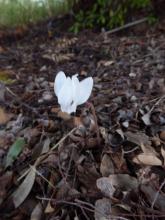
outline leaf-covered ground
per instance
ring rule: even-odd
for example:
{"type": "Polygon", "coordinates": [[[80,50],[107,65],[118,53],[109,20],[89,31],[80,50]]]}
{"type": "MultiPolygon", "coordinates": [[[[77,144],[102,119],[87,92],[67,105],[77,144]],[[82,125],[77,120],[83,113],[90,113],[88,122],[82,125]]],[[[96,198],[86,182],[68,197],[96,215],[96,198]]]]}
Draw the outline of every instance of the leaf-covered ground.
{"type": "Polygon", "coordinates": [[[47,26],[43,24],[24,33],[20,32],[1,34],[0,59],[0,177],[0,219],[12,219],[17,220],[24,219],[39,220],[43,219],[58,220],[72,220],[93,219],[97,220],[126,219],[140,220],[147,219],[165,219],[165,97],[165,30],[162,22],[152,27],[146,26],[138,30],[134,28],[112,35],[104,33],[93,33],[89,31],[85,31],[76,36],[59,30],[54,27],[51,34],[47,32],[47,26]],[[78,107],[76,114],[70,116],[61,112],[53,89],[55,76],[61,69],[68,75],[79,74],[80,80],[91,75],[94,80],[94,87],[88,103],[78,107]]]}

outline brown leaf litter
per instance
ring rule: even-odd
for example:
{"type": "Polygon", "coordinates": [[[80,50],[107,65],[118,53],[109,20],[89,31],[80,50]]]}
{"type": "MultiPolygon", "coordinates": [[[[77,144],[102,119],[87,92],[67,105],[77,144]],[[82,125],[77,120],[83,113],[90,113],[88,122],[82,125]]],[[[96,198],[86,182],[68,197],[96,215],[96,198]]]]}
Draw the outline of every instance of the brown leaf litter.
{"type": "Polygon", "coordinates": [[[1,73],[12,73],[12,79],[10,83],[0,80],[0,179],[1,183],[0,198],[0,219],[62,219],[69,220],[94,219],[98,220],[119,219],[128,219],[132,220],[151,219],[159,220],[165,218],[164,206],[165,180],[164,168],[165,160],[165,82],[164,78],[165,64],[164,53],[165,55],[164,32],[159,28],[161,23],[157,26],[151,27],[142,35],[135,36],[131,32],[108,36],[104,34],[93,33],[89,31],[83,32],[76,36],[71,34],[55,31],[55,36],[50,36],[44,31],[44,27],[38,26],[25,34],[24,38],[8,42],[0,47],[1,73]],[[80,79],[91,75],[94,79],[94,86],[92,95],[87,105],[79,106],[75,115],[68,115],[61,112],[53,90],[53,84],[55,76],[61,69],[69,75],[80,73],[80,79]],[[10,147],[20,138],[24,138],[26,145],[19,153],[13,155],[18,155],[6,169],[5,163],[10,147]]]}

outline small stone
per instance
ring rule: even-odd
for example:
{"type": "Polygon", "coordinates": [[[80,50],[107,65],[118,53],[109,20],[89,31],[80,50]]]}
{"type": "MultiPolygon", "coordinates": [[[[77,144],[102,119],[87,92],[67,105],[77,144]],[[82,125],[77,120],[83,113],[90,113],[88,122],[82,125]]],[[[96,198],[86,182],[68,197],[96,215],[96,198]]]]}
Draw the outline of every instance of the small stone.
{"type": "Polygon", "coordinates": [[[129,77],[134,78],[136,77],[136,73],[131,72],[130,74],[129,72],[129,77]]]}
{"type": "Polygon", "coordinates": [[[48,92],[44,92],[43,95],[43,100],[45,101],[49,101],[53,98],[52,94],[51,94],[48,92]]]}
{"type": "Polygon", "coordinates": [[[164,69],[164,65],[160,64],[158,64],[157,67],[158,70],[161,71],[164,69]]]}
{"type": "Polygon", "coordinates": [[[46,65],[45,65],[40,68],[40,72],[44,71],[48,70],[47,69],[46,65]]]}
{"type": "Polygon", "coordinates": [[[133,97],[132,95],[130,99],[133,103],[134,102],[137,100],[137,97],[133,95],[133,97]]]}
{"type": "Polygon", "coordinates": [[[42,82],[46,79],[43,77],[41,77],[37,79],[37,82],[41,83],[42,82]]]}
{"type": "Polygon", "coordinates": [[[40,85],[41,88],[48,88],[49,84],[47,81],[43,81],[40,85]]]}
{"type": "Polygon", "coordinates": [[[43,99],[39,99],[38,102],[39,103],[43,103],[43,99]]]}
{"type": "Polygon", "coordinates": [[[127,121],[125,121],[122,123],[123,127],[128,128],[129,126],[129,122],[127,121]]]}

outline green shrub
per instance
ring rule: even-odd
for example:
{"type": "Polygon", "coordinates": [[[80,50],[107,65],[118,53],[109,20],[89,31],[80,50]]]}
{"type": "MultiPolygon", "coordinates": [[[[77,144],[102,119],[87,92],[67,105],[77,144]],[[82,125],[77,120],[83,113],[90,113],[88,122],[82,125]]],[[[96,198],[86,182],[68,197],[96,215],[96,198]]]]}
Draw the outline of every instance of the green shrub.
{"type": "Polygon", "coordinates": [[[115,27],[117,26],[121,26],[125,23],[127,18],[131,16],[132,12],[141,9],[151,10],[152,7],[151,0],[100,0],[96,0],[93,4],[91,8],[87,10],[83,10],[83,8],[82,7],[79,11],[74,14],[75,20],[74,24],[73,25],[70,29],[72,31],[76,33],[85,28],[100,28],[102,27],[110,29],[115,27]]]}
{"type": "Polygon", "coordinates": [[[34,23],[37,21],[39,21],[49,17],[54,16],[68,12],[68,4],[67,0],[60,1],[58,0],[40,0],[36,1],[30,0],[0,0],[0,27],[4,27],[9,26],[11,27],[15,26],[19,26],[30,23],[34,23]]]}

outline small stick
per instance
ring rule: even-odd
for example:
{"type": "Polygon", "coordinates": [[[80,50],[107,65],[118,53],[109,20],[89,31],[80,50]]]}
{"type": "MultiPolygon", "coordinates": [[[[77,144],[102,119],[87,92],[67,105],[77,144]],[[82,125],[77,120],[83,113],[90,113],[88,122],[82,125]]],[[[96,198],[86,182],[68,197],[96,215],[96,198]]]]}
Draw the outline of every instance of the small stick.
{"type": "Polygon", "coordinates": [[[133,152],[138,149],[140,148],[137,146],[132,149],[128,151],[124,151],[123,149],[123,152],[124,154],[128,154],[133,152]]]}
{"type": "Polygon", "coordinates": [[[57,145],[59,145],[68,137],[78,128],[76,127],[74,128],[67,134],[56,144],[52,147],[50,151],[52,151],[56,148],[59,146],[57,145]]]}
{"type": "Polygon", "coordinates": [[[154,206],[156,201],[158,198],[159,194],[161,190],[165,184],[165,178],[164,181],[163,181],[155,195],[154,199],[152,203],[151,208],[153,209],[154,206]]]}
{"type": "Polygon", "coordinates": [[[35,167],[30,165],[30,169],[31,167],[33,171],[38,175],[46,182],[53,188],[56,189],[56,187],[47,179],[38,171],[37,171],[35,167]]]}
{"type": "MultiPolygon", "coordinates": [[[[51,154],[55,148],[57,148],[59,144],[60,144],[71,134],[78,128],[76,127],[74,128],[67,134],[57,143],[45,154],[41,154],[37,159],[34,164],[34,166],[37,166],[51,154]]],[[[19,181],[28,174],[28,173],[30,169],[30,168],[26,170],[18,179],[18,181],[19,181]]]]}
{"type": "Polygon", "coordinates": [[[125,29],[139,24],[147,21],[148,19],[149,18],[145,17],[144,18],[131,22],[119,27],[113,29],[104,33],[107,35],[110,34],[117,32],[118,32],[125,29]]]}
{"type": "Polygon", "coordinates": [[[161,96],[158,100],[152,107],[149,112],[150,114],[152,112],[157,105],[159,105],[159,104],[165,97],[165,95],[161,96]]]}

